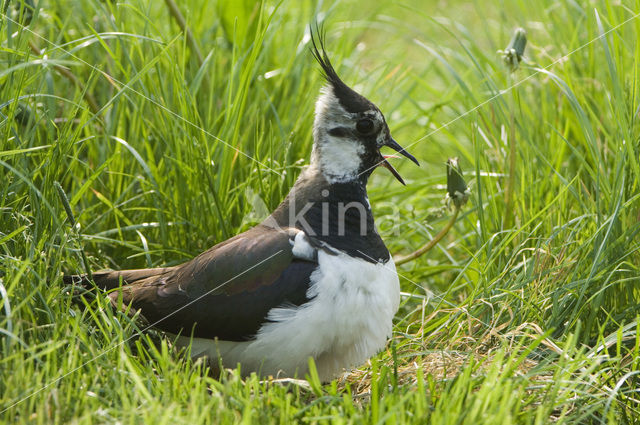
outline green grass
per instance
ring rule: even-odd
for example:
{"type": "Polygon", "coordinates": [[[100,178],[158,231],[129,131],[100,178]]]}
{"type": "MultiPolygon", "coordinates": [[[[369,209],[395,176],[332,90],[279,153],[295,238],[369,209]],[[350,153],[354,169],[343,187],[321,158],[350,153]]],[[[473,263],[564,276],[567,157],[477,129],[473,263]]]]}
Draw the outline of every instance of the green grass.
{"type": "Polygon", "coordinates": [[[640,423],[640,109],[640,17],[640,1],[538,2],[417,1],[363,6],[362,2],[315,3],[287,0],[256,5],[251,1],[179,1],[201,59],[161,1],[42,0],[30,21],[18,13],[20,1],[10,1],[0,27],[0,423],[330,423],[640,423]],[[240,379],[237,371],[213,380],[200,365],[186,360],[155,330],[138,336],[142,325],[113,310],[99,297],[80,310],[61,281],[62,272],[83,272],[82,248],[92,269],[146,267],[177,264],[257,222],[261,215],[256,206],[276,207],[309,157],[314,100],[323,82],[306,44],[305,31],[317,15],[325,18],[330,56],[344,79],[381,107],[396,139],[418,157],[423,167],[397,164],[409,185],[402,187],[384,170],[377,171],[368,188],[381,233],[393,254],[406,254],[428,241],[449,219],[443,207],[446,158],[458,155],[473,195],[448,237],[424,257],[400,267],[403,301],[388,348],[357,370],[329,384],[240,379]],[[510,75],[497,52],[504,48],[518,25],[528,30],[527,65],[510,75]],[[71,229],[54,182],[66,191],[80,230],[71,229]],[[508,186],[511,158],[515,171],[508,186]]]}

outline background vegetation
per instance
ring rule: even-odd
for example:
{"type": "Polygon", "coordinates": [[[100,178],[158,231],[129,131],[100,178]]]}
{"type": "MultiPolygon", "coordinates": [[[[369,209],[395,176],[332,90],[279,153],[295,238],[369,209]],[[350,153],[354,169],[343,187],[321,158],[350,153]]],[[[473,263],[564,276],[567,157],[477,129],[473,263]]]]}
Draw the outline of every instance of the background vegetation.
{"type": "Polygon", "coordinates": [[[21,8],[22,1],[5,1],[0,24],[0,416],[3,423],[287,423],[293,421],[308,423],[638,423],[640,419],[640,254],[639,1],[418,1],[392,2],[228,1],[185,0],[178,3],[191,37],[187,36],[163,1],[35,0],[35,9],[21,8]],[[179,354],[158,332],[137,333],[142,327],[106,306],[103,299],[87,300],[88,308],[78,309],[61,280],[62,272],[83,272],[82,246],[92,269],[146,267],[177,264],[255,223],[266,209],[275,208],[291,186],[310,153],[314,100],[323,81],[308,50],[308,24],[317,20],[326,24],[329,52],[343,79],[378,104],[385,113],[395,138],[421,160],[422,168],[396,161],[409,185],[402,187],[385,171],[377,171],[368,188],[380,229],[392,253],[406,254],[430,239],[450,216],[443,206],[446,157],[459,156],[473,197],[447,238],[426,256],[399,268],[404,299],[388,349],[360,368],[327,385],[309,381],[262,381],[230,372],[218,381],[179,354]],[[527,64],[510,74],[499,54],[518,25],[528,30],[527,64]],[[79,226],[71,228],[55,187],[57,180],[68,195],[79,226]]]}

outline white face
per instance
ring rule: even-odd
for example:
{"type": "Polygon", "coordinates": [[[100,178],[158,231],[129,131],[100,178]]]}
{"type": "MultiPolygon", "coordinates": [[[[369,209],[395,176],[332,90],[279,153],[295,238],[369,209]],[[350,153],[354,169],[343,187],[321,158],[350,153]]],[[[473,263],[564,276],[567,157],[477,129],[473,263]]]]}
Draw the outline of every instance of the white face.
{"type": "Polygon", "coordinates": [[[327,180],[331,183],[351,181],[358,177],[362,164],[362,159],[366,149],[362,141],[354,136],[359,133],[356,128],[358,121],[368,117],[373,123],[374,129],[371,134],[378,132],[376,139],[377,148],[381,147],[384,143],[386,135],[384,131],[379,131],[386,125],[381,113],[377,110],[354,113],[349,112],[344,109],[335,95],[331,86],[327,86],[322,89],[321,94],[316,103],[316,112],[313,131],[315,141],[312,154],[312,164],[319,166],[321,171],[327,180]]]}

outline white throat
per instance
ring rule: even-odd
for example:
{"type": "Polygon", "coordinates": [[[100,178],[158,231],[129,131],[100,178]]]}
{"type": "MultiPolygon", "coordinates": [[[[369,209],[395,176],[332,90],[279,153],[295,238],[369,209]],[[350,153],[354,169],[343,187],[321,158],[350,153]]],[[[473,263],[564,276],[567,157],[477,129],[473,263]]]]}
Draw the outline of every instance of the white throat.
{"type": "Polygon", "coordinates": [[[345,182],[357,179],[361,165],[361,157],[364,152],[364,147],[360,142],[344,137],[337,137],[329,134],[330,129],[338,127],[348,127],[353,126],[353,114],[346,111],[340,104],[331,87],[327,86],[322,89],[321,94],[316,103],[315,119],[313,128],[314,142],[311,158],[311,163],[319,168],[329,183],[345,182]]]}
{"type": "Polygon", "coordinates": [[[358,177],[361,163],[361,155],[364,151],[363,146],[358,142],[347,139],[339,138],[341,139],[329,137],[323,141],[322,146],[315,145],[312,157],[312,162],[317,162],[320,170],[329,183],[342,183],[354,180],[358,177]]]}

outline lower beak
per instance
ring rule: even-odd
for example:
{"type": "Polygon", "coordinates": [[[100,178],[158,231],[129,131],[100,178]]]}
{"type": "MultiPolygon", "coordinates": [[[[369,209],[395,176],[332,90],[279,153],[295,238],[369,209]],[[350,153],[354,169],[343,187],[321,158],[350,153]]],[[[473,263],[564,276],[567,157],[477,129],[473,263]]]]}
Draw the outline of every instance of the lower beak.
{"type": "MultiPolygon", "coordinates": [[[[390,147],[402,155],[413,161],[417,165],[419,166],[419,162],[417,160],[414,156],[410,154],[396,142],[393,138],[389,137],[389,138],[385,144],[386,146],[390,147]]],[[[387,160],[387,158],[392,157],[398,157],[394,155],[383,155],[382,160],[379,165],[383,167],[388,169],[401,184],[405,185],[405,182],[397,171],[387,160]]]]}
{"type": "Polygon", "coordinates": [[[392,157],[398,157],[394,155],[389,156],[385,155],[383,155],[383,157],[382,161],[380,161],[379,165],[383,167],[388,169],[401,184],[406,185],[406,184],[400,175],[397,171],[387,160],[387,158],[392,157]]]}

